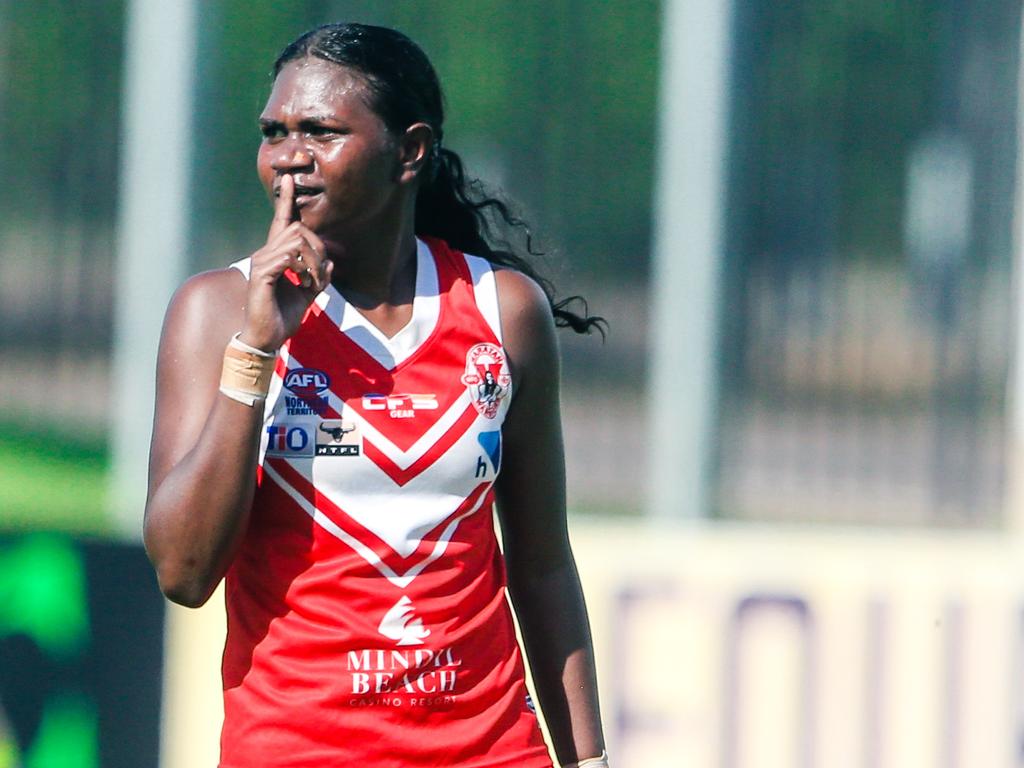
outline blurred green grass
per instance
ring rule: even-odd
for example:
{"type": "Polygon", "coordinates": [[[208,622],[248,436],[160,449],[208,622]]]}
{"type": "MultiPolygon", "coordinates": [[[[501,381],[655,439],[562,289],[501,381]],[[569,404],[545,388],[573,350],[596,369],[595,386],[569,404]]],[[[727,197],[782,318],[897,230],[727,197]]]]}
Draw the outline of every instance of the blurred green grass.
{"type": "Polygon", "coordinates": [[[109,449],[104,437],[83,436],[51,426],[42,427],[4,420],[0,422],[0,531],[48,530],[87,535],[107,535],[113,533],[113,525],[106,508],[107,475],[109,466],[109,449]]]}

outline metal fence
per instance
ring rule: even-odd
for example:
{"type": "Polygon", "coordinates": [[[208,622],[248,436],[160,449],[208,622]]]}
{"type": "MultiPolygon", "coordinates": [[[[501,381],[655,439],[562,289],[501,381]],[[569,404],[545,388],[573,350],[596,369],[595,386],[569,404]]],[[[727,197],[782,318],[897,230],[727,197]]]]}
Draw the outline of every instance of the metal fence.
{"type": "MultiPolygon", "coordinates": [[[[795,3],[736,3],[729,145],[727,248],[723,271],[716,514],[725,518],[974,525],[999,524],[1006,470],[1003,446],[1011,317],[1010,272],[1019,7],[1008,0],[805,0],[795,3]]],[[[459,17],[487,48],[486,35],[531,35],[531,69],[495,64],[477,79],[460,59],[454,33],[438,21],[425,21],[421,37],[449,82],[455,141],[477,167],[524,199],[550,240],[581,267],[562,286],[584,293],[612,323],[608,344],[562,336],[566,383],[563,395],[571,497],[577,510],[636,515],[644,507],[646,362],[649,357],[645,291],[656,68],[657,3],[610,5],[596,13],[575,2],[558,10],[527,3],[513,14],[494,2],[459,17]],[[603,58],[612,32],[642,53],[603,58]],[[553,29],[566,38],[556,50],[542,45],[553,29]],[[493,82],[512,88],[506,100],[495,99],[493,82]],[[504,140],[494,131],[508,121],[513,130],[504,140]]],[[[44,420],[102,432],[111,408],[109,363],[124,2],[49,0],[43,5],[0,2],[0,173],[0,259],[0,418],[44,420]]],[[[247,158],[258,140],[244,141],[265,92],[267,64],[282,40],[255,21],[276,19],[294,32],[331,14],[388,21],[368,3],[307,4],[290,16],[273,3],[204,3],[204,37],[200,42],[194,267],[224,264],[255,246],[262,207],[247,158]],[[235,81],[249,83],[241,96],[224,90],[235,81]]],[[[403,5],[394,20],[410,29],[411,13],[403,5]]]]}
{"type": "Polygon", "coordinates": [[[1004,433],[1011,322],[1011,275],[1019,5],[1009,2],[862,3],[843,0],[738,4],[723,335],[718,513],[748,519],[827,520],[879,524],[902,523],[996,525],[1000,522],[1005,474],[1004,433]]]}

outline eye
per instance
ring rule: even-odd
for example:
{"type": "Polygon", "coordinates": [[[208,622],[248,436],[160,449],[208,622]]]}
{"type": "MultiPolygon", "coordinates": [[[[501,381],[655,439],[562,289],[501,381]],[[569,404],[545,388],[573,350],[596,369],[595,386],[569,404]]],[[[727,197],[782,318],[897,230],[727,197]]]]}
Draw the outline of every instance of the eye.
{"type": "Polygon", "coordinates": [[[332,123],[318,120],[308,120],[300,123],[300,130],[305,134],[316,140],[325,141],[332,141],[347,133],[347,130],[332,123]]]}
{"type": "Polygon", "coordinates": [[[306,130],[306,135],[311,137],[320,141],[332,141],[340,136],[342,132],[336,128],[324,125],[311,125],[306,130]]]}
{"type": "Polygon", "coordinates": [[[286,134],[284,127],[278,123],[267,123],[260,123],[260,131],[265,140],[271,140],[279,138],[283,138],[286,134]]]}

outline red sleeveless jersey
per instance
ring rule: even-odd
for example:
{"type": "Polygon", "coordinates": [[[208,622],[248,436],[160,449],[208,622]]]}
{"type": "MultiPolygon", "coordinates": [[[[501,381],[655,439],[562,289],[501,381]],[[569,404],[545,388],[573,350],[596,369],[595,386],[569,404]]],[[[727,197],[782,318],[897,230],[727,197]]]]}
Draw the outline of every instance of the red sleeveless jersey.
{"type": "Polygon", "coordinates": [[[330,287],[321,293],[281,353],[266,404],[258,486],[247,533],[226,579],[228,631],[223,663],[225,717],[221,743],[221,768],[357,766],[551,767],[525,685],[523,664],[505,594],[505,572],[492,525],[493,484],[501,462],[501,426],[511,398],[512,381],[502,345],[494,274],[488,263],[432,240],[418,243],[416,292],[411,323],[389,340],[330,287]]]}

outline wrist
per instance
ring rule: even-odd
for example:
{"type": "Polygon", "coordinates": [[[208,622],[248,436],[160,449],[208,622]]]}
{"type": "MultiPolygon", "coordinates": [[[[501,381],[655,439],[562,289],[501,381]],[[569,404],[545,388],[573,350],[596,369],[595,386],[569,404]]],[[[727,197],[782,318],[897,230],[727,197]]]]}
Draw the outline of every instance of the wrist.
{"type": "Polygon", "coordinates": [[[240,345],[238,348],[258,354],[276,356],[280,344],[275,344],[272,340],[268,340],[265,335],[257,334],[245,329],[234,335],[233,341],[240,345]]]}
{"type": "Polygon", "coordinates": [[[261,357],[270,358],[276,358],[278,353],[279,346],[272,343],[255,343],[250,339],[253,337],[247,337],[245,329],[237,333],[233,336],[229,346],[261,357]]]}
{"type": "Polygon", "coordinates": [[[579,760],[578,762],[566,764],[561,768],[609,768],[607,751],[602,751],[600,756],[579,760]]]}
{"type": "Polygon", "coordinates": [[[236,334],[227,345],[224,354],[220,390],[227,397],[250,407],[266,399],[276,363],[276,353],[267,352],[248,344],[240,339],[241,334],[236,334]]]}

